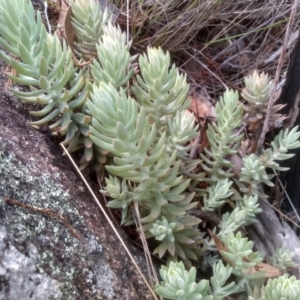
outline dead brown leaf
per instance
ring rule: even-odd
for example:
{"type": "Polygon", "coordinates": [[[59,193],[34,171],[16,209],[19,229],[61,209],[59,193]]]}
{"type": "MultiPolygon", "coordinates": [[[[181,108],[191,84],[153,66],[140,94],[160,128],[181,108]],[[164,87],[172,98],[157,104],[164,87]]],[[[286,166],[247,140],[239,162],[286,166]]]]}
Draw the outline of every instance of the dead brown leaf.
{"type": "Polygon", "coordinates": [[[58,24],[58,28],[56,31],[56,33],[61,40],[64,38],[65,38],[65,22],[66,16],[69,6],[69,0],[62,0],[61,3],[61,7],[59,11],[59,16],[57,24],[58,24]]]}
{"type": "Polygon", "coordinates": [[[208,231],[214,241],[215,244],[219,252],[222,251],[228,252],[228,248],[227,248],[222,240],[214,233],[210,230],[208,228],[208,231]]]}
{"type": "Polygon", "coordinates": [[[214,233],[210,230],[208,228],[208,231],[212,238],[220,254],[226,262],[232,266],[234,266],[234,262],[231,261],[227,259],[222,256],[222,251],[227,252],[229,252],[228,248],[226,246],[222,240],[214,233]]]}
{"type": "Polygon", "coordinates": [[[74,29],[72,25],[72,9],[70,5],[65,16],[64,25],[64,35],[66,39],[68,44],[72,51],[73,53],[73,46],[76,34],[74,29]]]}
{"type": "Polygon", "coordinates": [[[204,96],[200,94],[194,93],[192,97],[191,96],[192,101],[190,106],[189,109],[191,111],[195,114],[197,120],[197,116],[201,119],[205,119],[203,120],[210,119],[214,119],[216,118],[216,114],[215,109],[212,103],[204,96]]]}
{"type": "Polygon", "coordinates": [[[258,272],[264,272],[264,277],[266,278],[270,278],[280,276],[282,273],[282,271],[278,268],[272,265],[265,263],[260,263],[255,266],[247,269],[246,272],[246,274],[254,274],[258,272]]]}
{"type": "Polygon", "coordinates": [[[195,91],[191,97],[191,106],[190,104],[189,110],[194,113],[195,117],[195,121],[199,123],[200,129],[200,133],[199,133],[201,137],[199,144],[197,147],[197,152],[201,154],[204,150],[204,148],[209,148],[210,146],[208,138],[206,133],[207,129],[207,122],[215,120],[216,116],[215,108],[214,107],[212,103],[208,100],[208,96],[205,95],[205,93],[199,93],[195,91]]]}

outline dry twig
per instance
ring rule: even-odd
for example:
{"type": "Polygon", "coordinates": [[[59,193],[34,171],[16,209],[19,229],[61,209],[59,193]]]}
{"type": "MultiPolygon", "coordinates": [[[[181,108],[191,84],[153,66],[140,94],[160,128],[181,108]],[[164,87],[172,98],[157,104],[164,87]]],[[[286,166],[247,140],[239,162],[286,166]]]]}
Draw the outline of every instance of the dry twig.
{"type": "Polygon", "coordinates": [[[80,239],[81,237],[64,218],[59,215],[55,213],[54,213],[52,209],[48,209],[38,208],[21,202],[8,198],[5,199],[5,200],[7,204],[18,206],[32,211],[35,212],[55,218],[62,222],[70,232],[75,238],[80,239]]]}

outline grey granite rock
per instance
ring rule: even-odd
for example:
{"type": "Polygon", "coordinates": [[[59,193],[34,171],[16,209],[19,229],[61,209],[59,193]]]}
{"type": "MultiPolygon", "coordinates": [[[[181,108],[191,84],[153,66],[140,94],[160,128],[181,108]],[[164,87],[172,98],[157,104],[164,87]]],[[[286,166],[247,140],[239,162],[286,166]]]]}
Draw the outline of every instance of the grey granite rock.
{"type": "MultiPolygon", "coordinates": [[[[58,281],[53,279],[45,273],[37,273],[37,269],[34,260],[31,258],[26,256],[17,250],[9,241],[7,234],[7,230],[5,226],[0,226],[0,280],[1,284],[0,293],[0,300],[31,300],[62,299],[62,293],[60,290],[58,281]]],[[[36,251],[35,245],[31,245],[32,251],[36,251]]]]}

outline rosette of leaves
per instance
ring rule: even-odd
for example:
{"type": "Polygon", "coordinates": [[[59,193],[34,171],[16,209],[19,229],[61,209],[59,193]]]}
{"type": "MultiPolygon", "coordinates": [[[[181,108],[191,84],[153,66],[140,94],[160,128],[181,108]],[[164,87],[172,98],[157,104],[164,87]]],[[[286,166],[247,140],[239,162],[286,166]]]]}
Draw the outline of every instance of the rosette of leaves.
{"type": "Polygon", "coordinates": [[[238,93],[231,90],[227,90],[220,99],[220,100],[216,105],[216,124],[208,124],[207,135],[209,141],[210,149],[204,148],[204,153],[200,155],[203,161],[201,164],[203,168],[210,176],[207,180],[212,183],[217,182],[221,179],[232,176],[230,170],[233,164],[228,160],[228,156],[235,154],[239,145],[239,143],[243,136],[242,134],[237,135],[233,132],[241,125],[242,119],[242,109],[239,103],[239,98],[238,93]]]}
{"type": "Polygon", "coordinates": [[[174,117],[169,117],[167,127],[167,151],[170,155],[176,150],[177,154],[177,158],[182,161],[180,168],[180,173],[185,176],[192,179],[191,185],[197,185],[205,176],[204,172],[199,172],[199,167],[201,160],[197,159],[191,159],[189,155],[191,151],[194,147],[191,142],[198,134],[198,125],[195,126],[194,115],[186,110],[178,111],[174,117]]]}
{"type": "Polygon", "coordinates": [[[174,242],[175,238],[174,239],[173,229],[175,228],[176,224],[177,223],[169,223],[167,219],[163,216],[162,215],[162,220],[155,220],[157,221],[153,224],[153,228],[149,230],[155,237],[155,239],[161,241],[166,239],[167,240],[171,242],[174,242]]]}
{"type": "Polygon", "coordinates": [[[242,199],[236,202],[236,206],[232,212],[227,212],[222,215],[222,220],[219,226],[220,228],[219,237],[223,237],[230,233],[234,232],[238,229],[245,226],[252,224],[256,222],[256,215],[262,212],[259,206],[258,201],[258,196],[249,196],[245,195],[242,199]]]}
{"type": "Polygon", "coordinates": [[[168,140],[167,149],[169,153],[173,153],[176,149],[178,154],[178,158],[179,158],[185,162],[189,160],[189,153],[192,149],[192,146],[188,143],[192,140],[197,136],[198,132],[198,126],[199,125],[195,126],[194,115],[187,111],[178,111],[174,117],[168,119],[167,130],[168,140]]]}
{"type": "Polygon", "coordinates": [[[290,251],[282,247],[276,249],[274,254],[270,257],[269,258],[270,263],[274,266],[277,267],[282,270],[287,270],[285,269],[296,267],[297,265],[292,259],[294,255],[294,252],[290,252],[290,251]]]}
{"type": "Polygon", "coordinates": [[[277,278],[269,279],[266,285],[265,285],[260,289],[257,287],[255,288],[253,296],[249,296],[248,300],[280,300],[284,299],[291,300],[298,300],[300,293],[300,280],[297,280],[295,276],[290,277],[286,274],[277,278]]]}
{"type": "Polygon", "coordinates": [[[97,57],[97,53],[96,46],[100,39],[103,34],[103,25],[111,21],[109,12],[106,8],[103,13],[98,1],[92,0],[71,0],[70,4],[72,15],[72,26],[75,33],[75,40],[72,46],[76,56],[88,61],[92,58],[97,57]]]}
{"type": "Polygon", "coordinates": [[[160,258],[164,256],[167,251],[169,255],[169,260],[179,261],[177,260],[179,259],[184,262],[186,266],[192,266],[189,260],[196,260],[202,254],[201,245],[203,242],[204,233],[202,233],[195,227],[202,221],[199,219],[188,215],[175,217],[171,215],[162,215],[161,219],[157,219],[155,222],[151,222],[143,226],[146,238],[154,237],[156,241],[159,241],[159,245],[154,249],[153,253],[158,254],[160,258]]]}
{"type": "Polygon", "coordinates": [[[196,270],[193,266],[188,272],[185,268],[182,262],[176,263],[170,261],[169,267],[162,266],[160,270],[160,274],[163,281],[158,285],[156,286],[155,290],[158,295],[167,299],[184,300],[212,300],[215,298],[210,294],[209,280],[202,280],[198,283],[195,282],[196,278],[196,270]]]}
{"type": "Polygon", "coordinates": [[[196,270],[193,266],[188,272],[181,262],[177,263],[171,262],[168,267],[164,266],[160,269],[160,274],[163,281],[156,286],[155,290],[158,295],[164,297],[165,299],[188,300],[197,299],[216,300],[221,300],[228,296],[240,291],[241,287],[234,282],[227,284],[226,283],[232,272],[232,267],[223,265],[222,260],[217,263],[214,263],[213,270],[213,275],[210,280],[211,287],[208,280],[202,280],[198,283],[196,283],[196,270]]]}
{"type": "MultiPolygon", "coordinates": [[[[262,125],[264,120],[273,87],[273,81],[269,79],[268,75],[264,73],[259,74],[257,70],[254,70],[253,74],[249,76],[244,78],[245,86],[242,92],[241,96],[248,102],[242,106],[245,113],[248,114],[243,118],[246,122],[251,124],[253,131],[257,131],[262,125]]],[[[269,127],[281,127],[283,122],[282,114],[277,112],[282,109],[284,105],[277,104],[272,106],[271,111],[269,122],[269,127]]]]}
{"type": "MultiPolygon", "coordinates": [[[[138,115],[138,108],[135,102],[131,97],[127,98],[124,90],[121,88],[119,92],[112,84],[101,82],[98,87],[93,84],[93,90],[87,103],[87,112],[92,118],[90,129],[90,138],[95,144],[96,149],[103,151],[105,155],[109,153],[119,158],[124,153],[119,151],[118,152],[120,146],[122,150],[125,146],[134,147],[134,143],[139,138],[142,133],[143,127],[140,125],[141,119],[139,119],[140,131],[136,131],[133,135],[126,137],[126,128],[134,128],[138,115]],[[132,144],[130,140],[128,145],[123,143],[121,140],[125,138],[132,138],[132,144]],[[114,140],[118,136],[120,140],[114,140]]],[[[149,147],[148,143],[152,143],[151,136],[149,142],[148,140],[144,146],[149,147]]],[[[149,133],[150,131],[150,126],[144,129],[149,133]]],[[[151,134],[155,136],[155,127],[151,134]]],[[[131,156],[127,158],[131,161],[131,156]]],[[[121,167],[118,171],[122,172],[121,167]]]]}
{"type": "Polygon", "coordinates": [[[254,267],[259,263],[261,263],[263,259],[262,255],[258,252],[253,252],[252,248],[254,243],[248,240],[248,238],[244,238],[240,231],[236,234],[229,232],[227,236],[223,236],[223,240],[226,250],[222,250],[221,253],[222,257],[234,267],[232,271],[236,276],[240,278],[253,279],[258,279],[263,278],[263,272],[259,272],[252,274],[247,274],[247,269],[254,267]]]}
{"type": "Polygon", "coordinates": [[[203,201],[204,203],[203,210],[211,211],[223,205],[226,201],[233,193],[234,192],[230,189],[233,182],[229,180],[227,179],[229,178],[225,178],[220,180],[217,184],[209,186],[207,189],[208,195],[204,195],[203,201]]]}
{"type": "Polygon", "coordinates": [[[253,74],[249,76],[244,78],[245,86],[242,93],[243,98],[249,103],[259,106],[261,106],[269,100],[273,86],[273,80],[270,80],[267,74],[263,73],[259,74],[257,70],[254,70],[253,74]]]}
{"type": "Polygon", "coordinates": [[[226,297],[241,291],[243,290],[241,286],[238,285],[233,281],[228,284],[226,284],[229,278],[232,274],[233,269],[234,268],[229,265],[225,266],[222,261],[223,260],[219,260],[218,263],[214,263],[213,266],[213,275],[210,279],[212,293],[214,296],[214,300],[222,300],[226,297]]]}
{"type": "Polygon", "coordinates": [[[96,45],[97,59],[94,59],[91,65],[91,71],[94,83],[98,86],[100,82],[104,82],[112,84],[116,88],[123,86],[130,80],[134,73],[131,63],[135,60],[137,56],[130,56],[129,50],[132,42],[127,42],[127,37],[125,33],[121,31],[120,27],[108,22],[108,24],[102,26],[102,34],[96,45]]]}
{"type": "Polygon", "coordinates": [[[136,81],[133,83],[132,90],[139,104],[144,107],[150,117],[150,121],[156,123],[158,129],[167,125],[168,118],[174,116],[178,111],[182,111],[189,106],[190,102],[186,100],[189,87],[186,81],[186,75],[181,75],[173,63],[172,67],[169,53],[164,54],[161,48],[147,48],[147,54],[139,56],[139,64],[141,75],[136,75],[136,81]]]}
{"type": "Polygon", "coordinates": [[[243,167],[242,167],[239,180],[242,182],[238,183],[241,192],[251,195],[258,195],[261,197],[265,197],[263,193],[260,192],[260,184],[263,183],[269,186],[274,186],[271,180],[274,176],[274,174],[267,174],[265,165],[261,162],[258,156],[254,154],[250,154],[250,155],[243,158],[243,167]],[[247,183],[246,184],[241,183],[247,183]]]}

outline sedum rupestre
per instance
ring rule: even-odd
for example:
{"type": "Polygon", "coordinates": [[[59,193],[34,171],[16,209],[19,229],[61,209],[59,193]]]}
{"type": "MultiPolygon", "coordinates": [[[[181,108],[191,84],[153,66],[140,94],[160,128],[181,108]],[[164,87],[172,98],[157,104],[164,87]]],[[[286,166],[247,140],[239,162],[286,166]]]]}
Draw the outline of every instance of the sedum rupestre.
{"type": "MultiPolygon", "coordinates": [[[[255,143],[243,137],[245,125],[255,138],[263,123],[273,84],[269,77],[256,71],[245,79],[245,88],[242,93],[245,103],[241,103],[238,91],[226,90],[216,106],[216,120],[208,123],[207,136],[209,145],[200,155],[201,160],[189,158],[194,139],[198,136],[199,125],[195,125],[194,116],[186,110],[191,102],[187,98],[189,86],[184,75],[172,64],[170,55],[159,48],[148,47],[147,52],[139,56],[131,54],[131,42],[120,27],[114,24],[108,10],[102,11],[97,0],[72,0],[71,37],[67,38],[68,44],[59,40],[58,36],[47,33],[39,12],[35,13],[30,0],[0,0],[0,47],[0,57],[19,74],[8,74],[12,81],[29,87],[29,91],[11,89],[20,99],[43,106],[40,110],[29,112],[39,120],[29,123],[36,128],[47,123],[54,134],[65,136],[64,142],[70,152],[82,148],[81,169],[91,164],[98,170],[107,171],[106,185],[101,192],[110,198],[109,207],[122,210],[121,223],[125,225],[133,224],[139,215],[145,236],[152,241],[153,252],[160,257],[168,256],[169,266],[163,266],[161,270],[162,283],[156,287],[157,293],[167,299],[195,299],[218,300],[236,293],[250,299],[293,299],[299,285],[293,278],[282,277],[271,280],[258,292],[253,286],[263,284],[264,280],[261,272],[249,274],[249,269],[258,265],[263,259],[262,254],[252,251],[253,243],[243,236],[240,229],[255,222],[255,216],[261,212],[258,203],[258,197],[266,198],[260,184],[273,185],[267,168],[284,171],[278,162],[292,157],[288,150],[300,147],[298,128],[282,130],[268,149],[263,149],[259,154],[255,153],[255,143]],[[213,229],[224,246],[218,261],[216,255],[210,256],[216,249],[214,243],[198,225],[203,221],[191,214],[193,208],[200,208],[204,211],[222,214],[219,225],[213,229]],[[213,274],[209,281],[204,279],[196,283],[196,269],[191,265],[196,264],[202,259],[205,266],[212,265],[213,274]],[[232,208],[224,212],[224,205],[232,208]],[[199,188],[199,182],[204,183],[204,187],[199,188]],[[287,289],[279,289],[282,283],[287,289]],[[185,266],[192,267],[188,272],[185,266]],[[138,206],[139,214],[134,210],[138,206]]],[[[283,249],[279,249],[269,260],[281,270],[294,266],[291,253],[283,249]]],[[[269,127],[280,127],[284,116],[278,113],[282,105],[273,105],[269,127]]]]}
{"type": "Polygon", "coordinates": [[[210,182],[215,183],[221,179],[230,177],[231,173],[232,163],[228,160],[228,156],[231,155],[236,154],[239,143],[243,136],[242,134],[235,134],[235,130],[239,128],[242,122],[242,108],[239,102],[239,96],[237,92],[232,90],[227,90],[216,105],[216,123],[212,125],[208,124],[207,136],[210,143],[210,149],[204,149],[205,153],[201,154],[201,157],[203,161],[202,166],[205,171],[210,175],[209,180],[210,182]]]}
{"type": "Polygon", "coordinates": [[[101,11],[98,4],[93,0],[71,0],[70,5],[72,9],[72,27],[76,33],[75,39],[71,46],[77,57],[83,58],[84,60],[88,60],[92,58],[97,56],[97,51],[96,47],[102,37],[104,32],[103,27],[110,21],[110,14],[108,10],[101,11]]]}
{"type": "Polygon", "coordinates": [[[211,277],[210,281],[203,279],[196,283],[196,270],[193,266],[188,272],[185,268],[182,262],[176,263],[170,261],[169,267],[161,266],[160,274],[163,281],[158,285],[156,287],[156,293],[166,299],[183,300],[221,300],[229,295],[234,294],[243,289],[234,282],[227,284],[226,283],[232,272],[232,267],[223,265],[222,260],[217,263],[214,263],[213,270],[214,275],[211,277]]]}
{"type": "Polygon", "coordinates": [[[287,250],[288,249],[282,248],[277,248],[275,252],[269,259],[272,264],[282,270],[285,270],[289,268],[297,267],[297,265],[292,259],[294,255],[294,253],[287,250]]]}
{"type": "Polygon", "coordinates": [[[249,296],[248,300],[298,300],[300,293],[300,280],[297,280],[295,276],[289,277],[286,274],[274,279],[269,279],[266,285],[261,288],[260,290],[257,288],[253,296],[249,296]]]}
{"type": "MultiPolygon", "coordinates": [[[[242,105],[243,110],[245,113],[244,117],[244,121],[248,123],[252,126],[254,130],[258,130],[262,127],[270,98],[273,87],[273,81],[269,79],[268,75],[264,73],[259,74],[256,69],[251,75],[245,77],[245,87],[240,95],[246,100],[246,103],[242,105]]],[[[272,106],[269,121],[269,127],[281,127],[284,117],[277,111],[281,110],[284,105],[277,104],[272,106]]],[[[275,96],[278,97],[278,94],[275,96]]]]}
{"type": "Polygon", "coordinates": [[[186,81],[186,75],[181,75],[173,63],[171,68],[171,59],[169,53],[165,54],[162,49],[148,48],[147,53],[139,57],[139,63],[141,72],[141,76],[137,75],[136,80],[133,84],[132,90],[139,104],[144,107],[149,115],[151,122],[155,122],[158,129],[167,124],[169,116],[174,116],[178,111],[182,111],[189,106],[189,101],[186,101],[186,97],[188,92],[189,86],[186,81]]]}
{"type": "Polygon", "coordinates": [[[208,280],[202,280],[198,283],[195,282],[196,278],[196,270],[193,266],[189,271],[185,270],[183,263],[181,262],[177,263],[171,262],[170,263],[169,267],[162,266],[160,273],[162,280],[161,284],[156,287],[156,293],[161,296],[167,299],[184,300],[212,300],[214,299],[212,295],[209,295],[209,284],[208,280]]]}

